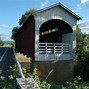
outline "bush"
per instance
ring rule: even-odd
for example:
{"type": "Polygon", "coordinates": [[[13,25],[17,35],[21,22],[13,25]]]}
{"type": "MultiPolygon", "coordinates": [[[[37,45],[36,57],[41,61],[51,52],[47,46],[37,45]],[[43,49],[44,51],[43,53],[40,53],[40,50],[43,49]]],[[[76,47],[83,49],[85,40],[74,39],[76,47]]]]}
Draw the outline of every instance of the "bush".
{"type": "Polygon", "coordinates": [[[0,41],[0,46],[3,46],[4,45],[3,41],[0,41]]]}
{"type": "MultiPolygon", "coordinates": [[[[27,77],[30,77],[34,79],[38,85],[40,89],[89,89],[89,84],[87,84],[83,83],[80,76],[79,76],[73,79],[75,80],[72,82],[67,82],[66,84],[62,85],[58,85],[53,83],[49,83],[46,81],[41,81],[41,78],[40,80],[36,74],[36,68],[34,71],[33,75],[31,75],[28,73],[27,73],[26,69],[23,68],[24,75],[27,77]]],[[[11,74],[8,78],[1,77],[1,78],[3,81],[3,86],[2,84],[3,88],[1,89],[13,89],[14,87],[15,81],[18,76],[18,71],[15,69],[14,68],[11,74]]]]}
{"type": "Polygon", "coordinates": [[[51,84],[51,88],[49,89],[89,89],[89,84],[87,84],[83,83],[80,76],[76,76],[78,77],[74,78],[73,82],[66,82],[66,84],[62,85],[58,85],[53,83],[51,84]]]}
{"type": "Polygon", "coordinates": [[[31,76],[30,73],[27,72],[25,68],[23,68],[23,72],[25,76],[25,77],[29,77],[33,78],[38,85],[40,89],[50,89],[50,87],[51,85],[46,81],[41,80],[36,74],[37,70],[35,67],[33,74],[31,76]]]}
{"type": "MultiPolygon", "coordinates": [[[[16,69],[14,69],[10,72],[12,73],[7,77],[5,77],[1,76],[0,79],[1,81],[2,79],[2,86],[0,86],[0,89],[14,89],[14,86],[16,78],[18,77],[18,73],[16,69]]],[[[12,67],[11,66],[11,68],[12,68],[12,67]]]]}
{"type": "Polygon", "coordinates": [[[46,81],[41,80],[36,74],[37,70],[35,67],[32,77],[31,75],[31,77],[35,80],[38,85],[40,89],[50,89],[50,87],[51,85],[46,81]]]}
{"type": "Polygon", "coordinates": [[[81,77],[85,82],[88,81],[89,81],[89,52],[87,51],[88,52],[85,51],[81,53],[82,54],[77,57],[77,61],[75,67],[75,76],[81,76],[81,77]]]}

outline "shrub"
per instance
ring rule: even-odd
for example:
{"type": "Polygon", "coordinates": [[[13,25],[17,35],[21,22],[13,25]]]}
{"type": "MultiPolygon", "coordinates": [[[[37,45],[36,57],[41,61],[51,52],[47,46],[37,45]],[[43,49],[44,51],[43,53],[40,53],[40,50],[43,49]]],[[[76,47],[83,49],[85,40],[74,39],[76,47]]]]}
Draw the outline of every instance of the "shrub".
{"type": "Polygon", "coordinates": [[[77,61],[75,67],[75,76],[81,76],[81,78],[85,81],[89,81],[89,52],[87,51],[88,52],[83,52],[81,55],[81,59],[77,58],[77,61]]]}
{"type": "Polygon", "coordinates": [[[34,74],[29,77],[31,77],[35,80],[38,85],[40,89],[50,89],[51,86],[50,83],[49,83],[46,81],[41,80],[36,74],[37,69],[35,68],[33,73],[34,74]]]}
{"type": "Polygon", "coordinates": [[[15,81],[18,76],[18,73],[16,69],[14,69],[11,71],[11,75],[7,76],[9,77],[4,77],[2,76],[1,75],[0,80],[2,80],[2,86],[0,86],[0,89],[13,89],[14,87],[15,81]]]}
{"type": "Polygon", "coordinates": [[[3,41],[0,41],[0,46],[3,46],[4,45],[3,41]]]}
{"type": "Polygon", "coordinates": [[[66,84],[62,85],[58,85],[53,83],[51,84],[51,88],[49,89],[89,89],[89,84],[87,84],[83,83],[81,77],[80,76],[76,76],[78,77],[74,78],[73,82],[66,82],[66,84]]]}

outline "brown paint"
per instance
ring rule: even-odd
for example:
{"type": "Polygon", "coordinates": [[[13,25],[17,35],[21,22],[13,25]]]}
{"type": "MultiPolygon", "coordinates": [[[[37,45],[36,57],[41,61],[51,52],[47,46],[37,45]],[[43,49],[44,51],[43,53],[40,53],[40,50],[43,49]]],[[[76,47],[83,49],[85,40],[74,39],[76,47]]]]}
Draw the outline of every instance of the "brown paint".
{"type": "Polygon", "coordinates": [[[32,14],[26,21],[21,28],[20,28],[18,33],[16,34],[15,39],[15,46],[17,47],[15,47],[17,51],[23,53],[23,54],[28,56],[32,58],[33,60],[34,58],[34,47],[35,43],[34,45],[35,41],[35,22],[34,17],[32,14]]]}

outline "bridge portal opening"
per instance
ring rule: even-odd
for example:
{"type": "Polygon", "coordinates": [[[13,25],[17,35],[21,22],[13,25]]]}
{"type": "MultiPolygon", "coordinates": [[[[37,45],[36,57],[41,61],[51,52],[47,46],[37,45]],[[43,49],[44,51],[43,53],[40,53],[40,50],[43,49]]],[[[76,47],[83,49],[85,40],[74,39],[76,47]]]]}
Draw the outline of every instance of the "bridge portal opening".
{"type": "Polygon", "coordinates": [[[73,31],[70,25],[69,24],[62,20],[56,19],[53,19],[49,20],[45,22],[41,25],[40,29],[39,33],[40,31],[39,43],[62,43],[62,34],[72,33],[73,31]]]}

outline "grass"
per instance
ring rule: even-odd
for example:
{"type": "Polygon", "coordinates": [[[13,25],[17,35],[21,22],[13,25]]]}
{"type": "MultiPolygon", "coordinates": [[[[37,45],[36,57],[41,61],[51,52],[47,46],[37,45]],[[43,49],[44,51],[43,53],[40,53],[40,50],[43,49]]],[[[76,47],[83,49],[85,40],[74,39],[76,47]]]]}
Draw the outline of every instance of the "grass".
{"type": "Polygon", "coordinates": [[[21,67],[27,69],[25,70],[29,72],[30,70],[30,62],[31,58],[26,56],[27,55],[24,55],[20,53],[16,53],[16,57],[17,57],[19,62],[21,65],[21,67]]]}
{"type": "Polygon", "coordinates": [[[16,57],[17,57],[19,62],[30,62],[30,59],[32,58],[25,56],[27,55],[24,55],[20,53],[16,53],[16,57]]]}

